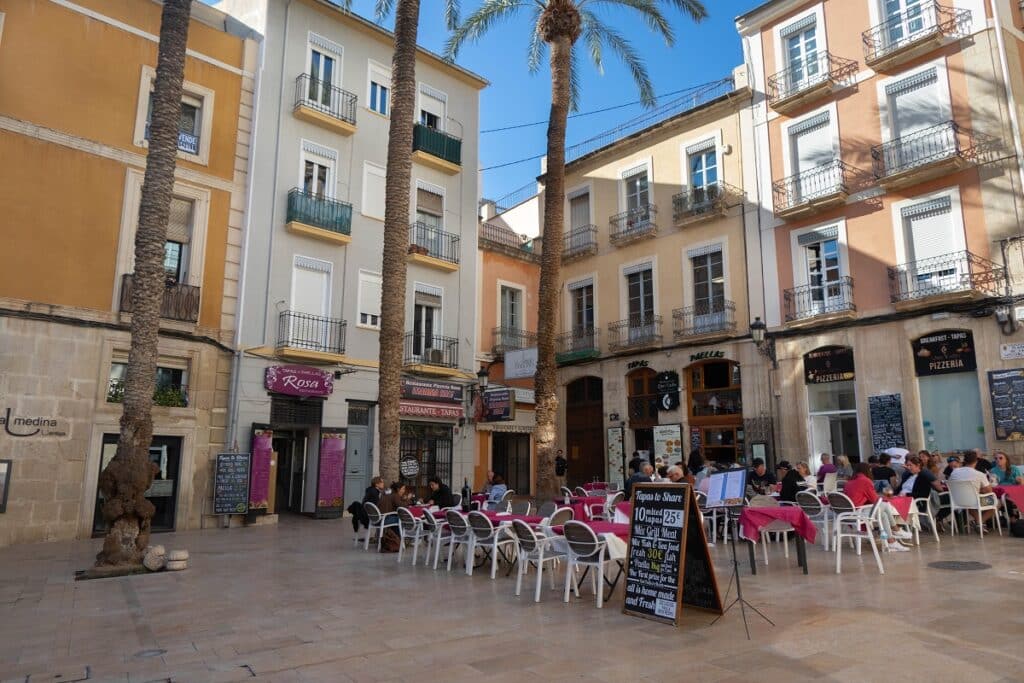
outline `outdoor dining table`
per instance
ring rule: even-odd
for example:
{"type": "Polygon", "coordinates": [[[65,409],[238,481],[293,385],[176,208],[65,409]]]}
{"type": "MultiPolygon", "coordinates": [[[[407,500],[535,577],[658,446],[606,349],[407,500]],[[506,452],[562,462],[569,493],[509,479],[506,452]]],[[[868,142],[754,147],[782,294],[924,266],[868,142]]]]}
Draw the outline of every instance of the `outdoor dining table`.
{"type": "Polygon", "coordinates": [[[582,488],[587,491],[603,490],[607,490],[609,486],[607,482],[587,482],[582,485],[582,488]]]}
{"type": "Polygon", "coordinates": [[[487,517],[494,523],[510,524],[514,520],[522,521],[529,525],[534,525],[539,524],[547,518],[537,515],[525,515],[497,512],[489,510],[481,510],[480,512],[487,517]]]}
{"type": "Polygon", "coordinates": [[[997,486],[992,489],[1000,499],[1004,496],[1014,503],[1020,512],[1024,515],[1024,486],[1020,485],[1008,485],[1004,486],[997,486]]]}
{"type": "Polygon", "coordinates": [[[627,524],[629,523],[631,518],[632,504],[628,502],[622,502],[617,504],[614,514],[614,522],[618,523],[627,524]]]}
{"type": "Polygon", "coordinates": [[[754,545],[760,537],[762,529],[775,521],[783,521],[789,523],[795,531],[798,564],[802,567],[804,575],[808,573],[805,540],[811,544],[815,542],[817,531],[816,527],[807,515],[801,508],[794,506],[780,506],[778,507],[744,507],[740,515],[739,522],[741,537],[750,542],[749,549],[752,574],[756,574],[756,562],[754,554],[754,545]]]}
{"type": "Polygon", "coordinates": [[[591,519],[589,512],[589,506],[598,505],[603,506],[607,504],[607,496],[590,496],[586,497],[556,497],[554,500],[557,504],[571,508],[574,512],[574,519],[578,521],[587,521],[591,519]]]}

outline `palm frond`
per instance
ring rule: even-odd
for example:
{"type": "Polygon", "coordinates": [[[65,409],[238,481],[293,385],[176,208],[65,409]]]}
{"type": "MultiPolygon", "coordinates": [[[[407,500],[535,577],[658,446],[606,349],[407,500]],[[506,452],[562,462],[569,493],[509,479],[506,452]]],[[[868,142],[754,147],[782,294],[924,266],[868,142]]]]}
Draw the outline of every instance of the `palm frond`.
{"type": "Polygon", "coordinates": [[[450,31],[455,30],[458,26],[460,19],[460,4],[459,0],[444,0],[444,13],[446,28],[450,31]]]}
{"type": "Polygon", "coordinates": [[[375,0],[375,9],[374,14],[377,22],[382,23],[391,14],[394,7],[395,0],[375,0]]]}
{"type": "Polygon", "coordinates": [[[578,52],[573,44],[570,47],[570,93],[569,108],[570,112],[576,112],[581,101],[582,91],[581,69],[580,69],[578,52]]]}
{"type": "Polygon", "coordinates": [[[527,58],[528,73],[535,74],[539,69],[542,58],[547,46],[542,39],[539,29],[539,22],[543,7],[535,6],[532,11],[530,24],[531,30],[527,58]]]}
{"type": "Polygon", "coordinates": [[[593,0],[591,4],[595,6],[602,5],[613,5],[622,6],[636,10],[642,20],[650,29],[664,38],[667,44],[672,45],[674,41],[674,33],[670,23],[665,16],[659,5],[660,0],[593,0]]]}
{"type": "Polygon", "coordinates": [[[601,35],[599,31],[600,23],[596,16],[586,10],[581,10],[581,24],[583,40],[589,52],[591,60],[599,74],[604,75],[603,63],[602,42],[601,35]]]}
{"type": "Polygon", "coordinates": [[[444,55],[446,59],[454,59],[464,44],[476,42],[492,28],[499,20],[507,18],[513,15],[524,6],[526,0],[485,0],[482,5],[453,30],[445,46],[444,55]]]}
{"type": "Polygon", "coordinates": [[[663,0],[690,17],[694,22],[700,22],[708,17],[708,12],[702,0],[663,0]]]}
{"type": "Polygon", "coordinates": [[[656,100],[652,83],[642,59],[633,46],[620,32],[595,19],[592,30],[599,31],[603,42],[624,62],[629,69],[637,87],[641,103],[646,107],[654,106],[656,100]]]}

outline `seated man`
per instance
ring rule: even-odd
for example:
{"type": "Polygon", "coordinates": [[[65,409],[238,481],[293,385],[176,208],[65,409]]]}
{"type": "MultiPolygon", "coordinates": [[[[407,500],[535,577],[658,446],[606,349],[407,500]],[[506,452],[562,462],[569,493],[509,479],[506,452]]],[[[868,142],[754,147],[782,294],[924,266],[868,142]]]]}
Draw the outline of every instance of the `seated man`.
{"type": "MultiPolygon", "coordinates": [[[[977,469],[978,457],[976,451],[968,451],[964,456],[963,465],[953,470],[948,478],[948,482],[966,481],[970,482],[979,494],[989,494],[993,492],[987,475],[977,469]]],[[[992,518],[994,510],[985,510],[981,521],[986,522],[992,518]]],[[[972,511],[976,519],[977,511],[972,511]]]]}
{"type": "MultiPolygon", "coordinates": [[[[843,492],[851,501],[856,508],[874,504],[880,500],[871,478],[872,470],[870,463],[857,463],[853,465],[854,475],[846,484],[843,492]]],[[[903,530],[893,531],[897,525],[897,513],[891,504],[882,500],[879,517],[879,521],[883,531],[888,537],[887,550],[894,552],[910,551],[907,547],[898,542],[898,538],[905,540],[914,538],[909,531],[903,530]]]]}
{"type": "Polygon", "coordinates": [[[508,490],[506,485],[502,476],[494,473],[491,478],[491,486],[489,491],[487,500],[484,507],[489,510],[494,510],[502,498],[508,490]]]}
{"type": "Polygon", "coordinates": [[[891,460],[891,455],[884,453],[878,457],[878,465],[873,471],[873,477],[876,486],[876,490],[880,491],[887,486],[894,489],[898,489],[899,481],[896,471],[890,466],[891,460]]]}
{"type": "Polygon", "coordinates": [[[422,503],[426,506],[435,505],[441,508],[448,508],[454,506],[454,499],[450,487],[444,484],[438,476],[429,477],[428,484],[430,492],[422,503]]]}
{"type": "Polygon", "coordinates": [[[836,465],[832,463],[831,455],[827,453],[822,453],[820,457],[821,461],[821,464],[818,469],[817,474],[817,479],[818,483],[823,483],[826,475],[832,473],[838,472],[836,465]]]}
{"type": "Polygon", "coordinates": [[[748,485],[752,487],[755,493],[762,495],[769,495],[777,482],[776,478],[772,473],[768,472],[764,461],[760,459],[754,460],[754,467],[748,475],[748,485]]]}
{"type": "Polygon", "coordinates": [[[633,483],[649,483],[653,481],[654,469],[650,463],[645,463],[640,466],[640,472],[634,474],[626,481],[624,489],[627,499],[631,496],[633,483]]]}

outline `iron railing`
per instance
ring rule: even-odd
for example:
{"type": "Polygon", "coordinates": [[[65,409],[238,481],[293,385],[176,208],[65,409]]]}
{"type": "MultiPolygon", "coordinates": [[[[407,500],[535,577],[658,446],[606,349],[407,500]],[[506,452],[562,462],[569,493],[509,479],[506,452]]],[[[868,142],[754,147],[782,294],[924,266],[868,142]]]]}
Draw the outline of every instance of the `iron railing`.
{"type": "MultiPolygon", "coordinates": [[[[189,402],[187,385],[181,384],[158,383],[154,391],[153,400],[154,405],[165,407],[188,407],[189,402]]],[[[110,403],[122,403],[124,399],[125,385],[125,379],[111,379],[108,385],[108,391],[106,401],[110,403]]]]}
{"type": "Polygon", "coordinates": [[[973,160],[977,157],[977,149],[973,132],[962,128],[954,121],[946,121],[941,123],[872,147],[871,152],[875,177],[882,179],[891,177],[914,169],[956,157],[973,160]]]}
{"type": "Polygon", "coordinates": [[[653,204],[647,204],[615,215],[610,218],[610,231],[609,238],[612,244],[619,244],[626,243],[639,238],[654,235],[657,230],[656,221],[657,207],[653,204]]]}
{"type": "Polygon", "coordinates": [[[479,239],[481,243],[487,242],[491,245],[509,248],[514,250],[533,251],[533,243],[527,235],[522,235],[515,232],[509,227],[487,223],[483,223],[480,227],[479,232],[479,239]]]}
{"type": "Polygon", "coordinates": [[[437,259],[455,264],[460,263],[460,239],[458,235],[446,232],[438,228],[422,222],[415,222],[410,225],[410,231],[409,240],[411,253],[419,252],[437,259]]]}
{"type": "Polygon", "coordinates": [[[837,195],[849,193],[849,181],[857,170],[837,158],[827,163],[773,182],[773,204],[776,213],[781,213],[807,203],[837,195]]]}
{"type": "Polygon", "coordinates": [[[730,333],[736,331],[735,305],[733,301],[722,299],[714,299],[710,301],[673,310],[674,334],[677,340],[717,333],[730,333]]]}
{"type": "Polygon", "coordinates": [[[967,36],[970,30],[971,16],[970,10],[947,7],[934,2],[921,2],[902,12],[893,15],[883,22],[862,33],[862,39],[866,61],[871,64],[912,45],[938,35],[958,39],[967,36]]]}
{"type": "Polygon", "coordinates": [[[413,151],[422,151],[457,165],[461,165],[461,139],[446,133],[421,124],[414,124],[413,151]]]}
{"type": "Polygon", "coordinates": [[[537,182],[532,180],[531,182],[495,200],[494,201],[495,211],[500,214],[509,210],[514,207],[539,194],[537,182]]]}
{"type": "Polygon", "coordinates": [[[288,194],[286,218],[287,222],[295,221],[333,232],[346,235],[351,235],[352,204],[331,199],[315,194],[306,192],[299,188],[293,188],[288,194]]]}
{"type": "MultiPolygon", "coordinates": [[[[166,319],[194,323],[198,321],[201,287],[166,281],[160,308],[160,317],[166,319]]],[[[132,297],[133,274],[124,274],[122,278],[119,306],[121,313],[133,313],[132,297]]]]}
{"type": "Polygon", "coordinates": [[[816,55],[771,76],[767,80],[768,99],[770,107],[788,100],[823,83],[839,84],[851,81],[857,71],[858,65],[856,61],[839,57],[827,52],[821,52],[816,55]]]}
{"type": "Polygon", "coordinates": [[[325,353],[344,354],[347,323],[345,320],[287,310],[280,313],[278,331],[277,348],[292,348],[325,353]]]}
{"type": "Polygon", "coordinates": [[[458,368],[458,339],[448,337],[427,335],[410,332],[405,335],[403,361],[404,365],[427,365],[446,368],[458,368]]]}
{"type": "Polygon", "coordinates": [[[537,345],[537,333],[531,332],[512,327],[499,326],[494,328],[492,332],[493,338],[493,342],[492,353],[496,355],[502,355],[507,352],[529,348],[537,345]]]}
{"type": "Polygon", "coordinates": [[[813,284],[784,290],[785,321],[792,322],[822,316],[856,311],[853,298],[853,281],[851,277],[845,276],[836,281],[817,285],[813,284]]]}
{"type": "Polygon", "coordinates": [[[556,337],[556,363],[568,363],[589,358],[593,358],[599,355],[599,330],[593,327],[586,328],[576,328],[569,332],[561,334],[556,337]]]}
{"type": "Polygon", "coordinates": [[[562,258],[567,259],[575,258],[583,255],[596,252],[598,247],[597,240],[597,227],[591,224],[572,229],[564,235],[564,244],[562,258]]]}
{"type": "Polygon", "coordinates": [[[894,266],[888,268],[890,298],[893,303],[918,300],[936,296],[966,292],[975,292],[988,296],[1000,296],[1004,287],[1005,269],[994,262],[967,251],[962,251],[894,266]]]}
{"type": "Polygon", "coordinates": [[[635,314],[626,319],[610,323],[608,327],[609,335],[608,343],[610,351],[614,352],[638,348],[660,345],[662,340],[662,316],[653,314],[635,314]]]}
{"type": "Polygon", "coordinates": [[[673,196],[673,218],[677,221],[717,213],[742,201],[742,191],[722,180],[715,183],[699,187],[685,187],[683,191],[673,196]]]}
{"type": "Polygon", "coordinates": [[[357,96],[354,94],[323,80],[315,78],[308,74],[301,74],[295,80],[295,107],[303,106],[308,107],[333,118],[356,125],[357,96]]]}

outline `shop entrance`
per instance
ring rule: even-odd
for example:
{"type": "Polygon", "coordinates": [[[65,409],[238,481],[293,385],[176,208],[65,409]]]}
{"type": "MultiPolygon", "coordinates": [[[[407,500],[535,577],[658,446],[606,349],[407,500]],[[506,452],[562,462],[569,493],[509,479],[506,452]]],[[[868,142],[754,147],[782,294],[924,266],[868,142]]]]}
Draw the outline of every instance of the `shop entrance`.
{"type": "Polygon", "coordinates": [[[739,363],[728,360],[706,360],[686,367],[687,411],[690,427],[699,433],[701,453],[707,460],[724,464],[745,463],[741,375],[739,363]]]}
{"type": "MultiPolygon", "coordinates": [[[[633,430],[634,440],[634,450],[640,453],[642,457],[646,453],[647,460],[653,465],[654,463],[654,449],[653,428],[640,428],[633,430]]],[[[631,460],[632,456],[628,459],[631,460]]]]}
{"type": "Polygon", "coordinates": [[[926,444],[927,449],[946,452],[956,450],[985,449],[984,425],[980,401],[978,380],[975,372],[960,373],[919,377],[918,382],[926,444]]]}
{"type": "Polygon", "coordinates": [[[598,479],[603,480],[606,475],[606,467],[604,451],[604,436],[602,427],[604,423],[603,400],[603,380],[598,377],[583,377],[566,385],[566,455],[568,463],[566,478],[569,486],[575,486],[598,479]]]}
{"type": "Polygon", "coordinates": [[[351,402],[348,408],[347,454],[345,467],[344,496],[346,503],[362,500],[363,493],[368,486],[372,476],[373,444],[372,406],[370,404],[351,402]]]}
{"type": "MultiPolygon", "coordinates": [[[[146,498],[153,504],[156,510],[151,522],[152,532],[164,532],[175,531],[176,510],[182,441],[182,437],[153,436],[149,450],[150,461],[158,468],[151,486],[145,493],[146,498]]],[[[103,471],[115,455],[119,434],[103,434],[99,474],[103,471]]],[[[97,486],[97,492],[93,523],[93,536],[101,536],[106,534],[108,526],[101,513],[101,507],[104,499],[97,486]]]]}
{"type": "Polygon", "coordinates": [[[842,381],[807,385],[810,420],[811,449],[810,464],[813,472],[820,464],[820,454],[825,453],[832,455],[846,455],[852,463],[859,462],[861,458],[854,380],[842,381]]]}
{"type": "Polygon", "coordinates": [[[491,469],[505,478],[507,486],[519,495],[528,495],[532,492],[530,487],[531,471],[530,434],[493,432],[492,437],[492,460],[491,469]]]}
{"type": "Polygon", "coordinates": [[[308,433],[303,430],[282,430],[274,429],[272,443],[277,462],[275,488],[276,512],[286,512],[301,513],[305,490],[308,448],[308,433]]]}

